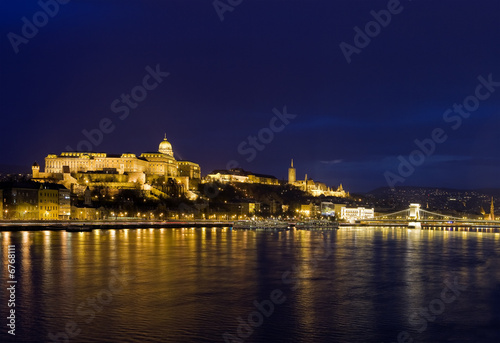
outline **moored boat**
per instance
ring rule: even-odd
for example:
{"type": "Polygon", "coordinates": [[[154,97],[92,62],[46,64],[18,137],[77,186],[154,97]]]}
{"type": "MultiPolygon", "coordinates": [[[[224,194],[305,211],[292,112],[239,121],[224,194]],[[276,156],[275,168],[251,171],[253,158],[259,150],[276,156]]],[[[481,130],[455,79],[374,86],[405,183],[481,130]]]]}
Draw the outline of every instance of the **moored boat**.
{"type": "Polygon", "coordinates": [[[268,229],[288,229],[289,227],[288,223],[283,221],[275,220],[241,220],[233,223],[232,228],[249,229],[259,229],[263,230],[268,229]]]}
{"type": "Polygon", "coordinates": [[[313,230],[319,230],[338,229],[339,227],[339,223],[334,221],[320,220],[307,220],[309,221],[300,222],[296,223],[295,227],[298,229],[313,230]]]}
{"type": "Polygon", "coordinates": [[[70,226],[66,227],[66,231],[69,232],[90,232],[92,231],[92,227],[88,226],[78,226],[74,225],[76,226],[70,226]]]}

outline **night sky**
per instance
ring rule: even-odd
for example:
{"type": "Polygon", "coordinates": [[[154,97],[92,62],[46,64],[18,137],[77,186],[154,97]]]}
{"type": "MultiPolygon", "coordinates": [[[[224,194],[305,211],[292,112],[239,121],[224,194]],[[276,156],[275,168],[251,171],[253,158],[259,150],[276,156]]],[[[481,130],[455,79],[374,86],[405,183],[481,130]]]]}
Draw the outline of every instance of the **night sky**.
{"type": "Polygon", "coordinates": [[[1,135],[0,171],[30,172],[33,161],[41,163],[47,154],[63,152],[87,139],[81,131],[93,132],[103,124],[107,131],[92,145],[92,151],[115,153],[156,151],[165,133],[173,146],[176,158],[199,162],[203,174],[237,164],[247,170],[283,178],[293,157],[299,179],[305,175],[333,186],[342,183],[348,191],[368,191],[387,184],[388,174],[399,185],[435,186],[465,189],[500,186],[500,25],[498,0],[452,1],[352,1],[312,0],[292,1],[220,0],[218,13],[212,0],[144,1],[111,0],[73,1],[48,8],[54,16],[43,15],[37,1],[0,1],[0,87],[1,135]],[[122,99],[134,89],[137,100],[126,106],[122,99]],[[251,147],[248,136],[256,136],[259,150],[251,147]],[[416,167],[400,167],[401,159],[414,162],[416,167]],[[272,120],[286,108],[289,118],[272,120]],[[420,152],[412,153],[417,147],[415,140],[426,142],[420,152]],[[27,27],[35,20],[40,26],[35,33],[27,27]],[[372,36],[369,42],[363,38],[367,24],[372,36]],[[384,26],[372,23],[377,11],[384,26]],[[344,54],[340,45],[352,47],[351,53],[344,54]]]}

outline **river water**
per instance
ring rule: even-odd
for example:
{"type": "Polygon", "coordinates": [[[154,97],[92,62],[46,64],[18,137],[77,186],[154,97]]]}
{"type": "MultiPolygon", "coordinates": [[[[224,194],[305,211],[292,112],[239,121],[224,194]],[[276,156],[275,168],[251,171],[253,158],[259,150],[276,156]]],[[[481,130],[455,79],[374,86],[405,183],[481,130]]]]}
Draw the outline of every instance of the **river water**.
{"type": "Polygon", "coordinates": [[[102,230],[74,233],[57,231],[1,232],[0,243],[2,260],[0,301],[1,341],[32,342],[389,342],[500,342],[500,233],[431,231],[395,228],[345,228],[334,231],[254,231],[223,228],[137,229],[102,230]],[[14,274],[8,272],[8,245],[15,245],[14,274]],[[9,309],[15,310],[15,336],[8,333],[9,309]],[[9,307],[10,289],[15,280],[14,307],[9,307]]]}

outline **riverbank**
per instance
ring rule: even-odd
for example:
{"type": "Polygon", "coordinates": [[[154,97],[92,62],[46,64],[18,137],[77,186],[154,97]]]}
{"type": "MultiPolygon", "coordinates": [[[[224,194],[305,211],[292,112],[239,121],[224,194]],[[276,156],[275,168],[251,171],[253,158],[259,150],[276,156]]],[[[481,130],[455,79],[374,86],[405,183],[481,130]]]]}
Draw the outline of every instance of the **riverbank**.
{"type": "Polygon", "coordinates": [[[0,221],[0,231],[29,231],[52,230],[66,230],[70,228],[108,229],[127,228],[139,228],[143,227],[154,228],[166,228],[189,227],[231,227],[234,223],[231,221],[212,221],[208,220],[198,221],[120,221],[115,220],[111,221],[33,221],[29,222],[19,221],[0,221]]]}
{"type": "MultiPolygon", "coordinates": [[[[129,221],[111,220],[109,221],[5,221],[0,221],[0,231],[22,231],[65,230],[80,231],[96,229],[114,229],[137,228],[176,228],[187,227],[191,228],[212,227],[228,227],[245,228],[237,226],[234,221],[224,220],[208,220],[186,221],[178,221],[174,220],[168,221],[129,221]]],[[[402,223],[372,223],[368,224],[362,223],[338,223],[338,228],[345,228],[384,227],[423,230],[450,231],[492,232],[495,233],[500,232],[500,225],[446,224],[447,225],[423,224],[417,229],[402,223]]],[[[314,228],[321,229],[319,226],[314,228]]],[[[247,228],[252,229],[252,226],[247,228]]]]}

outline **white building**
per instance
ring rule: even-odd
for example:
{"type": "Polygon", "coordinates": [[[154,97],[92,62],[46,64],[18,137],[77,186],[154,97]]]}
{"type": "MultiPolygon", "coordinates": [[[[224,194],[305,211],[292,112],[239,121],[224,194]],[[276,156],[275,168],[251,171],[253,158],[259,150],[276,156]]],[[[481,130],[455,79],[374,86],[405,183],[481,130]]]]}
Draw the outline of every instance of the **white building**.
{"type": "Polygon", "coordinates": [[[363,207],[353,208],[342,207],[341,210],[341,219],[346,221],[353,222],[357,220],[369,219],[373,219],[374,217],[374,209],[367,209],[363,207]]]}

